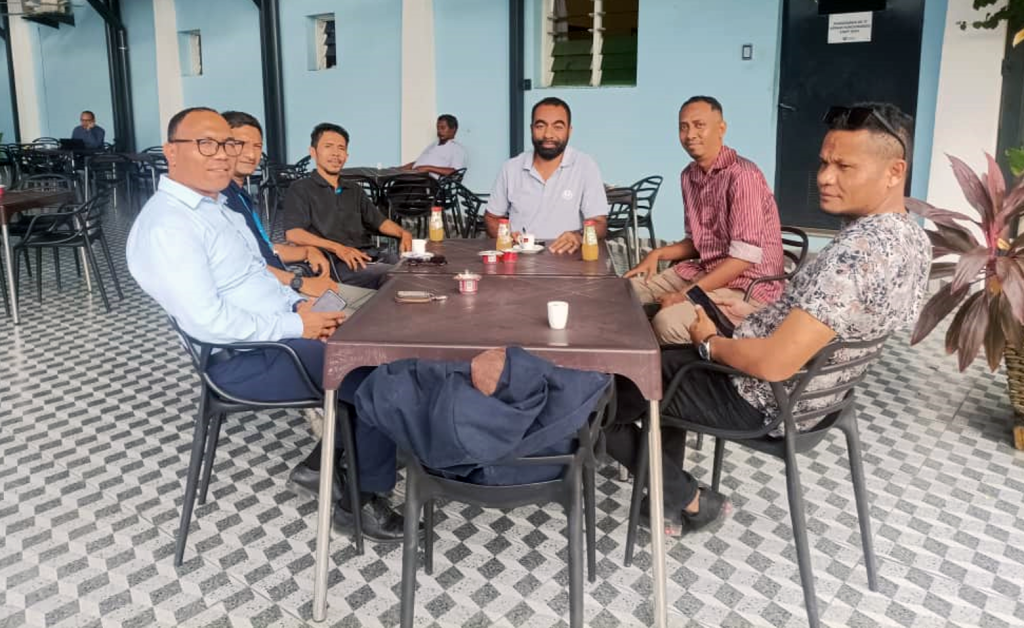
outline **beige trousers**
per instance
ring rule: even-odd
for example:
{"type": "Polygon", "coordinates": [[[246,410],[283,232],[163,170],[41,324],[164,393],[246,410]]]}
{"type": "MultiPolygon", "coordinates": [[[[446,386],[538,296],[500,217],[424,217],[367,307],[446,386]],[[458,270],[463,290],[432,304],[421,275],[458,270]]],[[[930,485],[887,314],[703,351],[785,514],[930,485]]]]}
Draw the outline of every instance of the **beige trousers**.
{"type": "MultiPolygon", "coordinates": [[[[687,301],[660,310],[652,321],[652,326],[657,338],[661,344],[691,344],[689,327],[696,319],[696,313],[693,304],[687,301]]],[[[631,285],[643,304],[657,303],[661,297],[671,293],[684,292],[694,284],[681,278],[674,269],[669,268],[646,282],[641,278],[631,278],[631,285]]],[[[722,297],[743,298],[743,292],[730,288],[718,288],[709,294],[722,297]]]]}

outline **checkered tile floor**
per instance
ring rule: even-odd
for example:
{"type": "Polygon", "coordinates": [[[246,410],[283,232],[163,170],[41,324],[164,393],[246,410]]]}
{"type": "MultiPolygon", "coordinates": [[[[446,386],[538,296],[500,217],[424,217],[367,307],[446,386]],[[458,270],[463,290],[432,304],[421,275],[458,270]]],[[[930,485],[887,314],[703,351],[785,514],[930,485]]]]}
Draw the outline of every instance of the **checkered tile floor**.
{"type": "MultiPolygon", "coordinates": [[[[171,558],[195,407],[195,380],[160,311],[133,283],[122,262],[125,217],[111,216],[110,231],[127,297],[108,314],[65,264],[65,291],[56,293],[50,261],[45,260],[46,297],[40,304],[30,287],[22,299],[24,323],[17,329],[0,317],[0,626],[296,626],[310,623],[316,503],[289,490],[286,475],[315,443],[301,415],[286,411],[230,419],[223,432],[209,503],[197,510],[183,568],[174,569],[171,558]]],[[[911,350],[903,337],[895,339],[860,396],[862,431],[881,581],[878,594],[868,591],[843,442],[836,437],[801,461],[821,613],[826,624],[838,626],[1024,626],[1024,455],[1010,449],[1010,416],[1004,377],[975,367],[961,375],[941,353],[937,338],[911,350]]],[[[734,515],[715,535],[701,535],[668,545],[670,624],[682,626],[806,626],[781,464],[734,447],[727,455],[724,484],[734,503],[734,515]]],[[[447,504],[442,509],[434,577],[419,574],[417,626],[567,626],[568,605],[563,514],[556,508],[527,508],[503,512],[447,504]]],[[[650,548],[645,535],[635,566],[622,568],[629,489],[608,466],[599,481],[598,528],[599,578],[586,586],[585,623],[593,627],[650,626],[650,548]]],[[[401,548],[369,545],[365,556],[357,556],[345,538],[333,539],[328,622],[332,626],[395,626],[398,621],[401,548]]],[[[710,476],[710,448],[689,452],[687,464],[700,478],[710,476]]]]}

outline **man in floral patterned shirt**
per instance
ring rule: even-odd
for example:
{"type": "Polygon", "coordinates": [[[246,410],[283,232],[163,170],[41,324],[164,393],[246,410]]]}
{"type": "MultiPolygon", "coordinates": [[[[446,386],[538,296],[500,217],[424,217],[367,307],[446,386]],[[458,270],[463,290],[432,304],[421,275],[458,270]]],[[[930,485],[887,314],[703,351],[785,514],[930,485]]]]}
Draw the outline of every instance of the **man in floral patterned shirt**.
{"type": "MultiPolygon", "coordinates": [[[[719,336],[713,323],[701,309],[689,330],[693,345],[663,349],[663,377],[667,383],[685,364],[702,359],[723,363],[750,375],[738,377],[701,369],[692,370],[672,401],[669,413],[695,422],[738,430],[758,430],[779,412],[768,382],[788,380],[829,342],[872,340],[915,322],[926,288],[932,249],[926,234],[904,207],[904,193],[914,119],[891,104],[868,103],[851,107],[833,107],[824,118],[830,128],[822,144],[817,180],[823,211],[846,219],[845,225],[815,259],[800,270],[777,301],[759,309],[733,298],[715,298],[719,306],[738,326],[732,339],[719,336]]],[[[666,529],[673,534],[696,530],[718,519],[726,504],[724,497],[699,483],[679,467],[684,434],[668,427],[663,432],[666,529]]],[[[608,451],[625,466],[635,466],[639,432],[634,423],[647,406],[631,382],[620,386],[618,422],[608,433],[608,451]]],[[[868,365],[840,370],[831,384],[856,378],[868,365]]],[[[849,351],[835,353],[829,364],[843,364],[858,356],[849,351]]],[[[833,400],[822,399],[815,401],[822,406],[833,400]]]]}

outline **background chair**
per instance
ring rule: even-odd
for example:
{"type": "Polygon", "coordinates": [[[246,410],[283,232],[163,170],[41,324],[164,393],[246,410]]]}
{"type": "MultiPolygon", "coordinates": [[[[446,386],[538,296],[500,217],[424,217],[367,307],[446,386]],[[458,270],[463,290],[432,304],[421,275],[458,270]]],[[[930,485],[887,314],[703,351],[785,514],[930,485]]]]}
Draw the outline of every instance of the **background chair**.
{"type": "Polygon", "coordinates": [[[422,174],[411,173],[390,178],[382,188],[381,194],[387,208],[387,217],[399,224],[413,224],[413,232],[416,238],[426,238],[427,223],[431,209],[436,204],[438,193],[438,185],[435,180],[422,174]]]}
{"type": "Polygon", "coordinates": [[[128,206],[132,208],[134,201],[130,180],[135,169],[133,161],[127,155],[103,153],[89,156],[85,162],[85,170],[88,174],[86,181],[86,198],[90,198],[94,195],[101,195],[110,200],[115,211],[119,207],[117,194],[118,188],[122,188],[128,206]]]}
{"type": "MultiPolygon", "coordinates": [[[[281,342],[245,342],[229,344],[203,343],[186,334],[172,317],[168,317],[171,326],[179,336],[200,381],[200,394],[181,516],[175,547],[175,567],[182,564],[193,509],[197,499],[200,505],[205,504],[222,423],[225,416],[232,413],[287,408],[323,408],[323,390],[310,379],[294,349],[281,342]],[[307,389],[295,400],[284,402],[259,402],[231,395],[216,385],[209,375],[209,367],[230,358],[238,352],[252,349],[268,349],[280,351],[296,366],[307,389]]],[[[352,504],[359,504],[358,478],[354,454],[354,437],[348,413],[341,406],[338,413],[340,420],[340,431],[347,458],[347,481],[352,504]]],[[[354,509],[356,543],[359,553],[363,553],[361,521],[358,509],[354,509]]]]}
{"type": "Polygon", "coordinates": [[[35,250],[37,270],[36,276],[38,300],[42,301],[42,253],[44,249],[54,249],[54,261],[57,286],[61,288],[59,256],[55,249],[70,249],[82,251],[84,261],[93,273],[106,310],[110,311],[110,304],[92,245],[98,241],[106,259],[108,269],[119,299],[124,298],[102,226],[102,215],[108,201],[106,196],[101,194],[73,209],[52,214],[39,214],[32,217],[20,239],[13,247],[15,287],[13,298],[18,298],[19,290],[21,253],[27,258],[27,251],[35,250]]]}
{"type": "Polygon", "coordinates": [[[476,194],[459,182],[452,182],[449,184],[448,201],[451,206],[451,214],[456,230],[461,238],[476,238],[486,234],[486,226],[483,216],[487,201],[487,195],[476,194]]]}
{"type": "MultiPolygon", "coordinates": [[[[662,426],[710,434],[716,437],[711,488],[719,489],[726,441],[731,441],[783,460],[797,557],[809,623],[813,628],[820,625],[805,517],[805,512],[796,454],[809,451],[824,441],[830,428],[840,429],[845,434],[869,587],[873,591],[877,591],[877,568],[870,523],[870,508],[865,483],[855,403],[855,388],[865,377],[868,366],[880,356],[886,337],[868,341],[832,343],[817,354],[806,367],[787,382],[770,383],[780,412],[775,419],[761,429],[746,431],[724,430],[690,421],[671,414],[671,399],[692,369],[711,370],[733,375],[745,375],[731,367],[711,362],[694,362],[679,370],[666,389],[662,404],[662,426]],[[862,368],[860,375],[836,384],[831,378],[848,369],[862,368]],[[836,399],[815,410],[801,410],[803,401],[836,399]],[[854,357],[840,364],[829,364],[829,359],[841,352],[854,357]],[[796,427],[816,420],[816,424],[801,433],[796,427]],[[814,389],[810,386],[816,380],[825,387],[814,389]],[[784,431],[780,438],[771,434],[780,428],[784,431]],[[787,384],[792,386],[791,392],[787,392],[787,384]]],[[[634,482],[627,536],[625,565],[631,564],[639,518],[642,494],[646,484],[648,452],[646,437],[650,426],[644,417],[639,466],[634,482]]]]}
{"type": "Polygon", "coordinates": [[[570,627],[575,628],[583,627],[583,587],[582,576],[583,546],[581,508],[584,512],[586,526],[588,575],[591,582],[596,580],[596,542],[595,447],[604,427],[614,420],[615,385],[612,380],[596,405],[589,422],[579,429],[572,453],[562,455],[522,457],[499,463],[520,466],[543,466],[560,465],[566,467],[562,477],[551,481],[505,486],[485,486],[441,477],[424,468],[414,455],[407,455],[405,518],[401,596],[401,628],[411,628],[414,620],[420,513],[424,512],[425,538],[425,570],[428,575],[433,572],[433,508],[435,499],[456,501],[488,508],[512,508],[530,504],[560,503],[565,509],[568,520],[570,600],[570,627]]]}
{"type": "Polygon", "coordinates": [[[764,283],[779,281],[788,282],[805,263],[809,252],[809,239],[807,234],[800,228],[789,226],[781,226],[781,234],[784,257],[784,263],[785,273],[778,275],[758,278],[751,282],[745,291],[744,300],[749,302],[755,286],[764,283]]]}
{"type": "Polygon", "coordinates": [[[658,174],[644,178],[629,186],[635,197],[635,210],[637,217],[637,233],[633,233],[633,227],[629,205],[624,203],[613,203],[610,208],[608,218],[608,232],[607,239],[624,237],[627,248],[627,256],[632,264],[633,256],[632,249],[635,244],[639,249],[639,229],[647,229],[651,247],[655,248],[656,238],[653,226],[653,206],[664,178],[658,174]]]}

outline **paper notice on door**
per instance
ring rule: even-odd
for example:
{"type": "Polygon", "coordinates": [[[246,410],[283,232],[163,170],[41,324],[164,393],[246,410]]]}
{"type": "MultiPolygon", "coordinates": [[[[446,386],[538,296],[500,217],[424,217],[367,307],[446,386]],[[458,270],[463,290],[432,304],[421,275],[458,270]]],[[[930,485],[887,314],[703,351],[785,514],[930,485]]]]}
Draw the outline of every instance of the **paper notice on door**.
{"type": "Polygon", "coordinates": [[[833,14],[829,16],[827,44],[839,44],[865,42],[871,42],[873,12],[858,12],[854,13],[833,14]]]}

